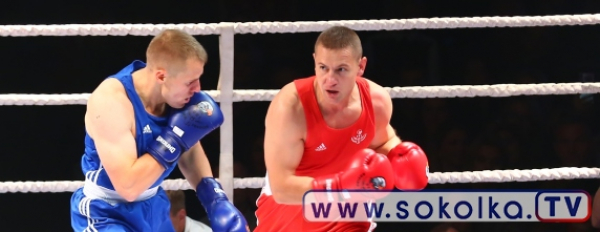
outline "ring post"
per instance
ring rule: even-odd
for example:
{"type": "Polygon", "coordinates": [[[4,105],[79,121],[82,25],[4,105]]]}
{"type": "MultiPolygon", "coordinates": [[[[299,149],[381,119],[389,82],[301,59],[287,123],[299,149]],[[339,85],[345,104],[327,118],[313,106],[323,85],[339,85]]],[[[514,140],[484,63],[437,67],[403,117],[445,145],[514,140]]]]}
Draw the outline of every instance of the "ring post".
{"type": "Polygon", "coordinates": [[[221,109],[224,115],[224,121],[220,128],[220,143],[219,180],[229,200],[233,202],[233,129],[233,115],[232,111],[233,95],[233,89],[234,53],[234,23],[220,23],[220,35],[219,39],[220,61],[220,72],[219,81],[217,89],[220,91],[219,100],[221,109]]]}

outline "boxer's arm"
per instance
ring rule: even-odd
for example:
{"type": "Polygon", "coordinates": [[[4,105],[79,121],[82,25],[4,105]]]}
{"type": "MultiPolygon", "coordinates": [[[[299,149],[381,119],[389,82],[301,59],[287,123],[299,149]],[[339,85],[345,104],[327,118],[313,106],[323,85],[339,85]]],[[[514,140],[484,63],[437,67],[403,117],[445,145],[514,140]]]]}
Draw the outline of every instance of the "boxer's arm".
{"type": "Polygon", "coordinates": [[[429,170],[427,157],[422,149],[414,143],[403,141],[397,136],[395,131],[390,124],[393,107],[391,99],[388,92],[380,86],[371,82],[371,95],[375,116],[376,131],[371,147],[379,153],[386,154],[392,165],[396,174],[395,181],[395,187],[402,190],[419,190],[425,188],[428,183],[428,174],[429,170]]]}
{"type": "Polygon", "coordinates": [[[600,228],[600,187],[596,192],[593,199],[592,204],[592,210],[591,223],[594,228],[600,228]]]}
{"type": "Polygon", "coordinates": [[[388,154],[390,150],[402,142],[394,129],[391,125],[390,122],[393,110],[393,106],[391,98],[388,92],[379,85],[373,82],[368,80],[371,90],[371,98],[375,116],[375,135],[373,140],[369,147],[379,153],[384,154],[388,154]]]}
{"type": "Polygon", "coordinates": [[[265,122],[264,155],[268,178],[272,194],[276,202],[280,204],[301,204],[303,195],[312,188],[313,177],[296,176],[295,171],[299,164],[302,158],[304,148],[303,141],[304,128],[303,115],[297,110],[300,103],[293,91],[294,86],[291,84],[283,88],[275,97],[272,101],[267,112],[265,122]]]}
{"type": "Polygon", "coordinates": [[[85,123],[87,132],[93,139],[101,162],[118,194],[128,201],[133,201],[144,191],[148,189],[161,175],[164,169],[152,156],[146,154],[138,158],[137,156],[136,143],[132,133],[133,117],[133,113],[128,99],[125,93],[113,90],[119,87],[110,86],[110,80],[107,81],[93,93],[88,100],[85,118],[85,123]]]}
{"type": "Polygon", "coordinates": [[[188,151],[182,154],[181,158],[179,159],[178,164],[179,168],[183,175],[190,184],[192,186],[197,186],[200,181],[203,177],[213,177],[212,170],[208,159],[202,146],[199,141],[188,151]]]}

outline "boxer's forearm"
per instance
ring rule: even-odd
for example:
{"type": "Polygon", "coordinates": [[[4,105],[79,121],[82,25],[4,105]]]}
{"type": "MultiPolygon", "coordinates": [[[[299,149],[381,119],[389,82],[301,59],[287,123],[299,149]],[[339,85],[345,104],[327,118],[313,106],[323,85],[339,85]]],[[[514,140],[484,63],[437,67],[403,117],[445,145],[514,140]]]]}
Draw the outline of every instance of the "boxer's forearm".
{"type": "Polygon", "coordinates": [[[374,150],[378,153],[386,155],[390,152],[391,148],[392,149],[396,146],[401,143],[401,139],[397,136],[393,136],[385,142],[385,143],[378,147],[372,149],[374,150]]]}
{"type": "Polygon", "coordinates": [[[208,159],[200,143],[197,143],[187,152],[183,154],[178,162],[179,168],[183,175],[192,187],[196,187],[202,178],[207,177],[213,177],[212,170],[208,159]]]}
{"type": "Polygon", "coordinates": [[[273,197],[276,202],[280,204],[297,205],[302,204],[302,200],[306,192],[312,189],[314,178],[310,177],[300,176],[290,176],[277,186],[273,185],[271,187],[273,197]]]}
{"type": "Polygon", "coordinates": [[[121,170],[120,175],[111,179],[117,193],[127,201],[133,201],[138,198],[140,194],[141,194],[153,185],[163,173],[165,169],[149,154],[146,154],[136,159],[131,165],[122,166],[125,167],[130,167],[126,170],[121,170]]]}

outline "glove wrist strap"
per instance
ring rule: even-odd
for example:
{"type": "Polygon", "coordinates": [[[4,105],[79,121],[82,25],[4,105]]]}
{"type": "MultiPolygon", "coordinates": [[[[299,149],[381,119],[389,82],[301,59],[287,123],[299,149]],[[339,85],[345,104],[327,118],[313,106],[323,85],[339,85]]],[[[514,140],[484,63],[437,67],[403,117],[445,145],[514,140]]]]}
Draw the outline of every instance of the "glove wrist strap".
{"type": "Polygon", "coordinates": [[[313,179],[313,189],[316,190],[337,190],[339,187],[339,179],[338,174],[333,174],[329,175],[321,176],[313,179]]]}

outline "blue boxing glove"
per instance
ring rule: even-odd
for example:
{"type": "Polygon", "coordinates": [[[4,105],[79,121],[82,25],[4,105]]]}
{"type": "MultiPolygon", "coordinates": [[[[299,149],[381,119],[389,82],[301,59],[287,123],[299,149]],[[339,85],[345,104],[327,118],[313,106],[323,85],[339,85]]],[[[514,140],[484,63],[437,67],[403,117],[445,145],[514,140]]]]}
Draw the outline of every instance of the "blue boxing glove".
{"type": "Polygon", "coordinates": [[[188,150],[206,135],[217,128],[223,123],[224,119],[222,112],[214,100],[206,92],[198,92],[193,95],[185,106],[180,109],[172,109],[169,119],[168,125],[149,147],[147,148],[147,152],[151,155],[166,169],[172,164],[178,160],[182,153],[188,150]]]}
{"type": "Polygon", "coordinates": [[[204,208],[210,221],[211,227],[213,231],[224,232],[249,232],[250,230],[244,217],[238,209],[229,201],[220,184],[212,177],[207,177],[202,179],[196,188],[196,194],[204,208]]]}

